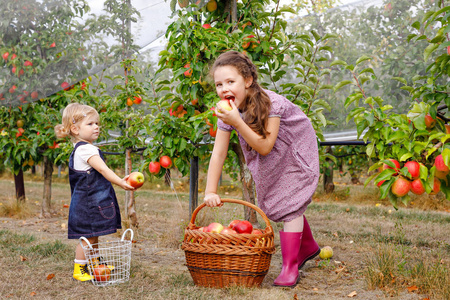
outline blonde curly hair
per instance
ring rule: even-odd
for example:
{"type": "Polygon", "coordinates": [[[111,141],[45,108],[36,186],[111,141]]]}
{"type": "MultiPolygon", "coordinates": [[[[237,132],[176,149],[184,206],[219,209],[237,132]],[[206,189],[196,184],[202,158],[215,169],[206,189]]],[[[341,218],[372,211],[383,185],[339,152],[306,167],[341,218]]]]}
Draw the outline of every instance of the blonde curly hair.
{"type": "Polygon", "coordinates": [[[93,116],[98,116],[98,112],[94,108],[90,106],[77,103],[70,103],[64,110],[62,114],[62,124],[59,124],[54,127],[55,133],[57,138],[64,138],[70,136],[72,141],[75,141],[76,139],[71,130],[71,126],[77,124],[82,121],[85,117],[95,115],[93,116]]]}

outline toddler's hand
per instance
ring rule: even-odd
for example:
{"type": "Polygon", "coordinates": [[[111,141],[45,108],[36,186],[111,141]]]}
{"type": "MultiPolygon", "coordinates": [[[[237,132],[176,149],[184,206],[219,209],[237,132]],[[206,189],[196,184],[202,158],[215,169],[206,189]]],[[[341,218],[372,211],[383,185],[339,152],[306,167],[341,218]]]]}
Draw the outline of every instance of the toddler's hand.
{"type": "Polygon", "coordinates": [[[125,176],[121,181],[120,186],[121,187],[125,190],[129,190],[133,191],[136,189],[133,186],[129,185],[127,181],[130,175],[125,176]]]}
{"type": "Polygon", "coordinates": [[[211,207],[222,206],[223,204],[218,194],[214,193],[210,193],[210,194],[205,195],[204,201],[206,205],[206,206],[211,207]]]}

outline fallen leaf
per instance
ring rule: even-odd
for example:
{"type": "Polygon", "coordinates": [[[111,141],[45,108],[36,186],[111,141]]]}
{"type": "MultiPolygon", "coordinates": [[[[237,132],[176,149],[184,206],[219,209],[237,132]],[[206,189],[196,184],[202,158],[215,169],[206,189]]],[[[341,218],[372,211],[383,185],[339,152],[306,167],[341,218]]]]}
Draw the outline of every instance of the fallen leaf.
{"type": "Polygon", "coordinates": [[[313,288],[313,291],[318,291],[318,288],[313,288]]]}
{"type": "Polygon", "coordinates": [[[30,296],[35,296],[36,294],[36,292],[32,292],[31,291],[30,296]]]}
{"type": "Polygon", "coordinates": [[[349,212],[351,210],[348,208],[346,208],[346,212],[349,212]]]}
{"type": "Polygon", "coordinates": [[[333,234],[335,237],[339,237],[337,232],[333,233],[333,234]]]}
{"type": "Polygon", "coordinates": [[[346,296],[348,297],[354,297],[358,294],[356,293],[358,292],[355,291],[351,292],[351,293],[346,296]]]}
{"type": "Polygon", "coordinates": [[[68,204],[64,204],[63,207],[65,208],[69,208],[69,205],[68,204]]]}
{"type": "Polygon", "coordinates": [[[50,280],[54,278],[55,276],[56,275],[52,273],[48,275],[47,276],[47,280],[50,280]]]}
{"type": "Polygon", "coordinates": [[[21,255],[20,254],[20,259],[22,262],[27,260],[27,258],[21,255]]]}
{"type": "Polygon", "coordinates": [[[298,300],[298,298],[297,294],[294,294],[294,295],[293,299],[296,300],[298,300]]]}
{"type": "Polygon", "coordinates": [[[408,292],[411,292],[409,293],[416,291],[418,291],[418,287],[416,285],[412,285],[414,286],[407,287],[408,292]]]}

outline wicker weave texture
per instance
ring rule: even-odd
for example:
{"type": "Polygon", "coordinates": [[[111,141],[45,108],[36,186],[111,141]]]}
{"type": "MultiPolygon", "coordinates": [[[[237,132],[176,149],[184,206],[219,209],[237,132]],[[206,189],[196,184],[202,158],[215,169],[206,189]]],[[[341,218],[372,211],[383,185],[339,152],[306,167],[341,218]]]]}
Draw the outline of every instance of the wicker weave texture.
{"type": "Polygon", "coordinates": [[[182,248],[185,251],[186,263],[195,284],[199,286],[212,287],[219,288],[231,286],[242,286],[251,287],[260,286],[269,269],[272,255],[275,251],[273,230],[267,217],[259,208],[245,201],[232,199],[222,199],[223,202],[242,204],[256,210],[263,218],[266,223],[266,227],[262,234],[226,234],[201,232],[195,224],[195,219],[199,210],[206,206],[204,204],[200,205],[193,213],[190,224],[186,227],[182,248]]]}

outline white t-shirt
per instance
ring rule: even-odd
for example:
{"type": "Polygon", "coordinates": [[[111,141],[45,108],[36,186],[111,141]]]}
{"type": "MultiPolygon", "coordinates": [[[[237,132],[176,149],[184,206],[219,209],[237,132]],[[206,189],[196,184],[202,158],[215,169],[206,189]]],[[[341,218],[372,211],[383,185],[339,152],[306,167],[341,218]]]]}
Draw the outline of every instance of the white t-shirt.
{"type": "Polygon", "coordinates": [[[92,166],[88,164],[88,159],[95,155],[99,155],[99,151],[98,147],[88,143],[89,144],[85,144],[78,147],[74,154],[74,169],[78,171],[86,171],[92,169],[92,166]]]}

